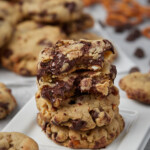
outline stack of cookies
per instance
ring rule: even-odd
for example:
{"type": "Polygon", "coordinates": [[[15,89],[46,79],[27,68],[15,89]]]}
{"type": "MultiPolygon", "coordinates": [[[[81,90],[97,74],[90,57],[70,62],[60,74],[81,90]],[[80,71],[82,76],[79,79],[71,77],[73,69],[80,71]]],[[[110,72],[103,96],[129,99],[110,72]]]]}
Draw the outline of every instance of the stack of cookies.
{"type": "Polygon", "coordinates": [[[37,118],[38,123],[46,134],[55,142],[67,147],[76,148],[102,148],[108,145],[120,134],[124,127],[124,123],[123,119],[119,113],[119,109],[118,106],[120,101],[119,92],[113,83],[117,72],[116,67],[110,64],[109,59],[114,54],[114,48],[111,42],[105,39],[101,39],[99,40],[81,40],[77,41],[69,40],[63,40],[59,41],[54,45],[41,51],[39,59],[37,81],[38,87],[38,91],[36,94],[36,101],[39,112],[37,118]]]}

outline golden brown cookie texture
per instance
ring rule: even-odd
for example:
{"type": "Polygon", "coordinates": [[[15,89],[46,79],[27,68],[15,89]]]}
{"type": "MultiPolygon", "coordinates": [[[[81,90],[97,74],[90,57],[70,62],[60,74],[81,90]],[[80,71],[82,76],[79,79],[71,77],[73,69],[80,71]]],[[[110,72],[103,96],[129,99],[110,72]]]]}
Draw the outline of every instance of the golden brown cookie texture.
{"type": "Polygon", "coordinates": [[[59,144],[63,145],[67,147],[80,149],[81,148],[87,148],[94,149],[103,148],[105,147],[114,141],[119,134],[120,134],[124,127],[124,122],[122,118],[123,117],[118,114],[116,114],[116,115],[112,122],[108,125],[101,127],[97,127],[91,130],[85,131],[75,131],[71,129],[64,127],[57,126],[49,123],[49,121],[47,120],[39,113],[37,117],[38,124],[42,127],[43,130],[47,135],[50,138],[55,142],[59,144]]]}
{"type": "Polygon", "coordinates": [[[39,150],[38,145],[34,140],[27,136],[21,133],[17,132],[0,132],[0,149],[3,150],[39,150]]]}
{"type": "Polygon", "coordinates": [[[0,119],[3,119],[9,115],[15,108],[17,104],[15,99],[11,93],[11,90],[6,87],[3,83],[0,83],[0,119]]]}
{"type": "Polygon", "coordinates": [[[33,21],[25,21],[17,25],[15,33],[13,38],[10,42],[7,47],[4,51],[2,57],[2,65],[7,68],[17,73],[18,74],[26,76],[31,76],[36,75],[37,71],[37,62],[38,56],[40,52],[44,47],[48,47],[53,45],[57,41],[64,38],[65,35],[61,32],[60,28],[52,26],[44,26],[40,24],[33,21]]]}
{"type": "Polygon", "coordinates": [[[106,97],[101,97],[97,95],[83,95],[73,98],[69,98],[71,99],[69,103],[67,103],[62,106],[58,108],[53,109],[52,107],[53,107],[49,101],[45,100],[41,97],[36,97],[37,106],[41,114],[51,122],[51,124],[68,127],[71,129],[75,130],[86,131],[95,128],[96,126],[100,127],[111,123],[115,115],[116,111],[118,111],[118,106],[120,102],[119,99],[119,95],[118,90],[116,87],[112,87],[114,88],[112,92],[106,97]]]}
{"type": "Polygon", "coordinates": [[[81,14],[82,16],[83,5],[81,0],[51,0],[47,1],[41,0],[24,0],[22,4],[22,9],[24,16],[28,17],[26,18],[31,18],[37,21],[41,22],[54,23],[67,22],[75,20],[80,18],[81,14]],[[50,8],[52,9],[49,9],[50,8]]]}
{"type": "Polygon", "coordinates": [[[136,73],[132,73],[126,76],[121,79],[119,84],[121,89],[125,91],[126,92],[128,97],[130,98],[146,104],[150,104],[150,73],[143,74],[139,72],[134,72],[136,73]]]}

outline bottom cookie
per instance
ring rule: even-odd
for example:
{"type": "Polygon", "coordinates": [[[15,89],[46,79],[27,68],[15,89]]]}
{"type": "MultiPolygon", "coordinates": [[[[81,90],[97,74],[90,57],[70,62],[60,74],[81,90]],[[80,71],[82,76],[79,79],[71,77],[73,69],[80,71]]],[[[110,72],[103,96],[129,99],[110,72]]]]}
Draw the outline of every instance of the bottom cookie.
{"type": "Polygon", "coordinates": [[[38,145],[34,140],[27,136],[21,133],[15,132],[0,132],[0,150],[39,150],[38,145]]]}
{"type": "Polygon", "coordinates": [[[72,148],[78,148],[76,149],[83,148],[87,148],[94,149],[103,148],[105,147],[114,141],[119,134],[121,133],[124,128],[124,121],[121,115],[117,114],[115,118],[109,125],[101,127],[97,127],[91,130],[85,131],[75,131],[70,129],[66,127],[63,127],[52,125],[48,122],[47,122],[43,116],[39,113],[37,117],[37,121],[40,126],[41,126],[43,130],[47,135],[50,138],[55,142],[61,145],[72,148]]]}

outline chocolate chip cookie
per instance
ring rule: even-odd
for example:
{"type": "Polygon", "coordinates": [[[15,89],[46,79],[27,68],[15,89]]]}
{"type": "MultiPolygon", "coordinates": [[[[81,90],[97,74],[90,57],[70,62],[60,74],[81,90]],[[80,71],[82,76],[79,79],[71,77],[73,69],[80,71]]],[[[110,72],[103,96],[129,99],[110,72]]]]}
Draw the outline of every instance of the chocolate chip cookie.
{"type": "Polygon", "coordinates": [[[143,74],[139,72],[134,72],[136,73],[132,73],[128,75],[121,79],[119,84],[121,89],[125,91],[126,92],[128,97],[130,98],[146,104],[150,104],[150,73],[143,74]]]}
{"type": "Polygon", "coordinates": [[[38,145],[34,140],[27,136],[21,133],[15,132],[0,132],[0,149],[3,150],[39,150],[38,145]]]}
{"type": "Polygon", "coordinates": [[[26,21],[17,25],[16,30],[16,31],[13,38],[8,45],[8,47],[4,50],[2,58],[2,65],[7,68],[17,73],[18,74],[26,76],[31,76],[36,75],[37,69],[37,62],[38,56],[42,48],[52,46],[56,42],[61,39],[63,39],[65,35],[61,32],[60,28],[52,26],[44,26],[40,24],[36,23],[32,21],[26,21]]]}
{"type": "Polygon", "coordinates": [[[122,117],[118,114],[115,115],[115,117],[110,124],[102,127],[97,127],[91,130],[87,131],[75,131],[66,127],[62,127],[54,125],[50,123],[41,115],[43,114],[38,114],[37,120],[39,125],[41,126],[43,130],[48,136],[50,138],[55,142],[61,145],[72,148],[78,148],[78,149],[82,148],[97,149],[106,147],[108,145],[113,142],[124,128],[124,122],[122,117]]]}
{"type": "Polygon", "coordinates": [[[21,9],[20,5],[19,5],[15,3],[10,3],[6,1],[0,1],[0,20],[4,20],[8,22],[12,25],[14,25],[20,21],[23,17],[21,10],[21,9]]]}
{"type": "Polygon", "coordinates": [[[12,96],[11,91],[11,90],[7,88],[4,84],[0,83],[0,119],[3,119],[13,111],[17,104],[16,105],[16,101],[14,97],[12,96]]]}
{"type": "Polygon", "coordinates": [[[48,101],[42,98],[37,94],[36,99],[37,103],[37,107],[44,117],[50,120],[51,124],[62,126],[66,126],[74,130],[79,130],[83,131],[92,129],[96,127],[96,126],[100,127],[111,123],[115,115],[115,112],[118,111],[118,106],[120,102],[119,100],[119,96],[118,89],[114,86],[110,94],[106,97],[101,97],[97,95],[83,95],[70,98],[70,102],[65,104],[61,107],[57,108],[52,108],[51,103],[48,101]]]}
{"type": "Polygon", "coordinates": [[[39,58],[38,69],[38,79],[39,79],[44,76],[48,76],[51,78],[55,78],[59,76],[66,75],[72,72],[74,72],[78,70],[91,70],[96,71],[100,70],[104,66],[104,62],[107,61],[110,56],[113,55],[114,51],[114,47],[113,47],[112,43],[105,39],[101,39],[99,40],[93,40],[95,41],[89,40],[81,40],[77,41],[69,40],[62,40],[57,42],[53,47],[45,48],[45,49],[41,51],[39,58]]]}
{"type": "Polygon", "coordinates": [[[52,23],[63,22],[68,22],[79,19],[82,13],[83,9],[83,5],[81,0],[51,0],[47,1],[43,0],[24,0],[22,4],[22,9],[24,16],[28,17],[26,18],[31,18],[37,21],[42,22],[52,23]]]}
{"type": "Polygon", "coordinates": [[[66,76],[62,76],[58,78],[52,79],[48,78],[48,76],[41,78],[38,82],[38,87],[42,97],[50,101],[54,107],[58,107],[61,105],[71,97],[77,94],[87,94],[85,93],[95,94],[103,96],[107,96],[110,92],[113,85],[114,80],[116,76],[117,70],[116,72],[116,67],[107,63],[106,63],[100,72],[94,72],[90,71],[74,73],[70,74],[66,76]]]}

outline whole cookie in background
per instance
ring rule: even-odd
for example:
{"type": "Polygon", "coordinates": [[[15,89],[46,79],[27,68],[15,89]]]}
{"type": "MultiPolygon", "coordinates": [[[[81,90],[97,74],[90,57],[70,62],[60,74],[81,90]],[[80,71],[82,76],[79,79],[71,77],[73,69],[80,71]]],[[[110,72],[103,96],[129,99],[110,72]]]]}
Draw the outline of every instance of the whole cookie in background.
{"type": "Polygon", "coordinates": [[[15,99],[12,95],[10,89],[7,88],[4,84],[0,83],[0,119],[4,119],[8,115],[14,110],[17,104],[15,99]]]}
{"type": "MultiPolygon", "coordinates": [[[[78,40],[82,39],[91,40],[96,40],[101,39],[103,38],[94,33],[88,32],[75,32],[77,33],[73,33],[68,36],[67,39],[72,40],[78,40]]],[[[114,54],[109,57],[108,60],[110,63],[114,62],[117,58],[118,57],[118,53],[116,49],[114,47],[114,54]]]]}
{"type": "Polygon", "coordinates": [[[16,150],[39,150],[38,145],[34,140],[27,136],[21,133],[17,132],[0,132],[0,149],[5,150],[11,150],[9,149],[16,150]]]}
{"type": "Polygon", "coordinates": [[[113,91],[116,90],[115,92],[111,92],[108,96],[104,97],[104,98],[97,95],[85,95],[79,96],[72,98],[70,103],[63,106],[55,109],[50,106],[51,105],[49,101],[42,98],[37,98],[37,95],[36,98],[37,106],[40,111],[45,118],[51,122],[51,124],[67,127],[74,130],[86,131],[92,129],[96,127],[99,127],[110,124],[114,118],[115,117],[115,113],[118,112],[118,106],[120,102],[119,100],[119,96],[118,89],[115,88],[113,91]]]}
{"type": "Polygon", "coordinates": [[[126,76],[120,80],[119,84],[121,89],[125,91],[126,92],[128,97],[134,100],[136,100],[143,103],[148,104],[150,104],[150,73],[144,74],[143,74],[139,72],[134,72],[136,73],[132,73],[126,76]]]}
{"type": "Polygon", "coordinates": [[[47,1],[43,0],[24,0],[22,4],[22,9],[23,13],[26,18],[31,18],[39,22],[55,23],[62,22],[69,22],[80,18],[81,15],[83,10],[83,4],[81,0],[51,0],[47,1]]]}
{"type": "Polygon", "coordinates": [[[18,74],[26,76],[31,76],[36,75],[37,69],[37,62],[38,56],[40,52],[44,47],[48,47],[53,45],[56,42],[61,39],[65,39],[65,35],[60,31],[62,30],[58,27],[50,26],[44,26],[33,21],[26,21],[17,25],[13,38],[8,45],[6,49],[4,49],[2,57],[2,65],[7,68],[17,73],[18,74]]]}
{"type": "Polygon", "coordinates": [[[11,3],[7,1],[0,1],[0,20],[3,19],[8,22],[12,25],[14,25],[19,22],[22,18],[23,17],[20,5],[15,3],[11,3]]]}
{"type": "Polygon", "coordinates": [[[93,149],[97,149],[106,147],[108,145],[114,141],[124,128],[124,121],[121,115],[117,114],[116,115],[112,122],[108,125],[101,127],[97,127],[91,130],[87,131],[75,131],[66,127],[62,127],[51,124],[50,123],[50,122],[43,117],[42,114],[39,113],[37,117],[38,124],[42,127],[43,130],[47,135],[50,138],[56,143],[67,147],[81,149],[79,148],[88,149],[86,148],[93,149]]]}

